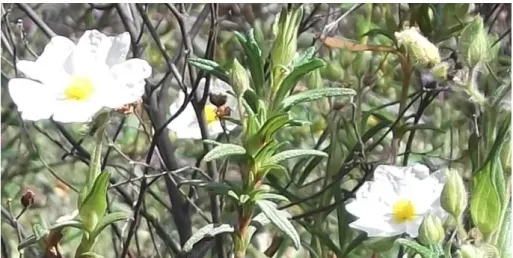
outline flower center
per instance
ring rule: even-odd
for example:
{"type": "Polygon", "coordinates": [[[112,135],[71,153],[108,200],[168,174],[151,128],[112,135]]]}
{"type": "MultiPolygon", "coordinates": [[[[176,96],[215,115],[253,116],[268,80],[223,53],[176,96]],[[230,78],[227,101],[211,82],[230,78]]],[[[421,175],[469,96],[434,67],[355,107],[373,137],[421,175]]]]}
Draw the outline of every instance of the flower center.
{"type": "Polygon", "coordinates": [[[82,101],[88,100],[91,97],[95,90],[92,83],[87,77],[77,76],[72,76],[70,80],[70,82],[65,90],[64,95],[65,93],[65,99],[69,100],[82,101]]]}
{"type": "Polygon", "coordinates": [[[217,121],[216,109],[214,106],[210,105],[205,105],[204,111],[205,115],[205,117],[207,124],[210,124],[216,121],[217,121]]]}
{"type": "Polygon", "coordinates": [[[416,214],[416,210],[415,207],[411,201],[407,199],[401,199],[394,204],[392,214],[395,221],[400,223],[413,220],[416,214]]]}

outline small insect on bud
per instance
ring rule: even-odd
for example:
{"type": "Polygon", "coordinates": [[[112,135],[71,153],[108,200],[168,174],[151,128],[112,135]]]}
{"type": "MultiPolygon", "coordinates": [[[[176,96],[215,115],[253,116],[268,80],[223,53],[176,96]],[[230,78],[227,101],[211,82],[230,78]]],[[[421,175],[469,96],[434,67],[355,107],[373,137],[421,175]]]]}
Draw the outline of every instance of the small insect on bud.
{"type": "Polygon", "coordinates": [[[227,117],[231,115],[231,108],[228,106],[221,106],[216,109],[216,116],[220,119],[224,119],[222,118],[227,117]]]}
{"type": "Polygon", "coordinates": [[[34,203],[34,199],[35,195],[33,191],[27,189],[21,198],[21,204],[25,207],[23,208],[28,208],[30,206],[34,203]]]}
{"type": "Polygon", "coordinates": [[[134,113],[134,112],[136,108],[142,101],[140,98],[139,100],[133,103],[127,104],[124,105],[119,108],[116,109],[117,112],[122,114],[124,115],[128,115],[134,113]]]}
{"type": "Polygon", "coordinates": [[[209,95],[209,99],[212,104],[219,108],[220,107],[225,105],[227,101],[227,96],[223,94],[217,93],[210,93],[209,95]]]}

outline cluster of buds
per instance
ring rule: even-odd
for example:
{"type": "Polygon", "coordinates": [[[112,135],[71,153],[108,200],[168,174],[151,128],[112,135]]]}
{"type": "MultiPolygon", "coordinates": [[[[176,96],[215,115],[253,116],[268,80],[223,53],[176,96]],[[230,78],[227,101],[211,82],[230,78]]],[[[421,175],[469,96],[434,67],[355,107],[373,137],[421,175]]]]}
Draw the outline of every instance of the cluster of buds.
{"type": "Polygon", "coordinates": [[[441,62],[441,58],[437,47],[419,32],[418,28],[414,27],[410,27],[409,29],[406,29],[400,32],[395,32],[395,36],[397,39],[399,45],[404,45],[408,51],[412,54],[415,59],[426,67],[430,68],[441,62]]]}

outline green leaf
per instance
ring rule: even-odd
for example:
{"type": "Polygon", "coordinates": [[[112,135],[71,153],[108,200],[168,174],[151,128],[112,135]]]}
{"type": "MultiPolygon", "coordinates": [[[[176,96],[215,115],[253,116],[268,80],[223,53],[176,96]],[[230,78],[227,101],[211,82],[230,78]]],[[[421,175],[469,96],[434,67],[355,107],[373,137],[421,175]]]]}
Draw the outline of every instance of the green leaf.
{"type": "Polygon", "coordinates": [[[288,178],[287,170],[285,167],[278,164],[267,164],[262,166],[261,166],[259,171],[259,175],[263,175],[260,177],[263,177],[270,171],[274,169],[275,170],[284,173],[288,178]],[[263,174],[260,174],[261,173],[263,174]]]}
{"type": "Polygon", "coordinates": [[[500,85],[494,92],[490,99],[490,103],[492,103],[492,106],[496,107],[497,106],[500,104],[508,92],[510,92],[511,88],[511,84],[502,84],[504,85],[500,85]]]}
{"type": "Polygon", "coordinates": [[[436,253],[431,250],[430,249],[423,246],[413,240],[406,239],[402,238],[396,240],[396,243],[403,246],[408,249],[411,250],[420,255],[424,258],[439,258],[436,254],[436,253]]]}
{"type": "Polygon", "coordinates": [[[286,160],[298,157],[307,156],[319,156],[326,157],[329,155],[328,154],[322,151],[317,150],[305,149],[298,149],[294,150],[289,150],[281,152],[275,155],[265,163],[270,164],[277,164],[285,160],[286,160]]]}
{"type": "Polygon", "coordinates": [[[312,46],[308,48],[299,55],[295,57],[292,61],[293,66],[296,67],[302,66],[304,64],[308,62],[314,57],[315,53],[315,48],[316,47],[312,46]]]}
{"type": "Polygon", "coordinates": [[[231,186],[225,183],[217,182],[213,182],[196,179],[193,179],[189,180],[185,180],[179,183],[181,184],[192,185],[198,187],[205,188],[206,190],[211,192],[215,194],[223,195],[228,193],[232,188],[231,186]]]}
{"type": "Polygon", "coordinates": [[[307,231],[318,239],[322,244],[323,245],[329,248],[332,252],[336,254],[340,254],[341,253],[341,249],[333,242],[333,236],[328,232],[319,228],[315,227],[309,223],[307,223],[303,221],[298,221],[307,231]]]}
{"type": "Polygon", "coordinates": [[[32,229],[35,237],[35,240],[38,241],[43,239],[49,234],[49,230],[45,228],[40,224],[38,223],[36,223],[32,225],[32,229]]]}
{"type": "Polygon", "coordinates": [[[472,193],[470,201],[470,209],[472,220],[479,230],[484,234],[492,233],[497,227],[499,223],[502,205],[498,190],[495,186],[493,180],[500,166],[497,165],[496,162],[487,162],[487,164],[474,176],[473,181],[472,193]]]}
{"type": "Polygon", "coordinates": [[[209,224],[201,228],[196,232],[187,240],[182,249],[185,252],[190,252],[193,248],[194,245],[204,238],[211,237],[213,237],[217,235],[222,234],[234,232],[234,228],[232,225],[226,224],[214,225],[216,224],[209,224]]]}
{"type": "Polygon", "coordinates": [[[203,142],[209,144],[216,146],[223,144],[221,143],[211,139],[204,139],[203,142]]]}
{"type": "Polygon", "coordinates": [[[259,96],[263,96],[265,94],[264,89],[265,83],[264,68],[262,52],[254,36],[254,30],[250,29],[245,36],[238,32],[234,32],[235,36],[237,37],[243,48],[248,60],[247,60],[253,83],[253,87],[256,92],[259,96]]]}
{"type": "Polygon", "coordinates": [[[406,125],[404,130],[406,131],[419,130],[430,130],[441,133],[445,133],[445,131],[435,126],[434,124],[430,123],[424,123],[422,124],[410,124],[406,125]]]}
{"type": "Polygon", "coordinates": [[[272,117],[266,121],[258,133],[259,137],[264,141],[262,142],[266,142],[272,138],[276,132],[287,124],[289,123],[290,119],[288,114],[284,113],[280,113],[272,117]]]}
{"type": "MultiPolygon", "coordinates": [[[[298,186],[303,186],[304,183],[314,168],[321,162],[324,157],[320,156],[316,156],[314,157],[309,159],[309,161],[306,166],[301,166],[305,168],[304,169],[301,174],[297,182],[298,186]]],[[[294,174],[296,173],[292,172],[293,175],[296,175],[294,174]]]]}
{"type": "Polygon", "coordinates": [[[281,106],[281,110],[288,111],[292,107],[298,104],[305,102],[309,102],[317,100],[325,97],[348,96],[353,96],[357,94],[354,90],[346,88],[321,88],[317,89],[310,90],[293,95],[286,98],[282,101],[281,106]]]}
{"type": "Polygon", "coordinates": [[[258,97],[254,91],[250,89],[246,89],[243,94],[243,98],[250,108],[250,111],[251,109],[252,113],[257,114],[259,109],[259,101],[258,103],[259,98],[258,97]]]}
{"type": "Polygon", "coordinates": [[[308,62],[294,68],[294,70],[288,75],[284,79],[274,97],[274,107],[278,107],[282,100],[286,97],[301,78],[305,75],[314,70],[325,66],[325,62],[321,59],[315,58],[308,62]]]}
{"type": "Polygon", "coordinates": [[[273,200],[289,202],[288,198],[282,195],[274,193],[260,193],[262,194],[258,194],[256,198],[258,199],[265,200],[273,200]]]}
{"type": "MultiPolygon", "coordinates": [[[[53,225],[47,229],[48,231],[55,230],[59,230],[67,227],[71,227],[79,229],[83,228],[83,223],[77,220],[69,220],[71,221],[66,221],[53,225]]],[[[20,242],[18,246],[18,250],[20,250],[29,246],[36,243],[38,240],[35,235],[31,235],[20,242]]],[[[41,235],[37,236],[40,237],[40,236],[41,235]]]]}
{"type": "Polygon", "coordinates": [[[226,82],[229,82],[229,79],[228,72],[223,69],[219,64],[214,61],[206,59],[198,58],[189,58],[188,61],[190,64],[200,69],[210,73],[216,77],[226,82]]]}
{"type": "Polygon", "coordinates": [[[508,258],[512,256],[511,244],[512,236],[512,221],[511,212],[512,208],[511,206],[511,202],[510,202],[504,214],[503,219],[498,237],[497,243],[497,247],[501,250],[501,254],[500,258],[508,258]]]}
{"type": "Polygon", "coordinates": [[[298,233],[292,224],[288,219],[288,218],[279,213],[276,208],[276,204],[270,201],[266,200],[257,200],[257,204],[261,210],[272,223],[277,227],[292,240],[296,249],[300,249],[300,238],[298,233]]]}
{"type": "Polygon", "coordinates": [[[394,42],[395,43],[397,43],[397,38],[396,40],[395,35],[385,30],[381,29],[372,29],[365,33],[361,36],[362,38],[366,36],[370,38],[370,37],[374,37],[377,35],[382,35],[388,38],[394,42]]]}
{"type": "Polygon", "coordinates": [[[104,256],[99,255],[93,252],[88,252],[80,254],[80,258],[104,258],[104,256]]]}
{"type": "Polygon", "coordinates": [[[108,214],[102,218],[91,235],[95,238],[97,236],[102,232],[104,228],[118,221],[124,220],[128,218],[129,214],[125,212],[114,212],[108,214]]]}
{"type": "Polygon", "coordinates": [[[246,149],[243,147],[239,145],[231,144],[220,144],[207,153],[204,157],[204,162],[208,162],[222,158],[232,156],[242,156],[246,154],[246,149]]]}
{"type": "Polygon", "coordinates": [[[107,206],[107,192],[109,184],[110,174],[109,172],[102,172],[96,179],[92,188],[84,200],[82,204],[79,208],[79,214],[84,224],[84,229],[89,232],[92,232],[98,223],[100,219],[104,216],[107,206]]]}
{"type": "Polygon", "coordinates": [[[344,250],[344,256],[346,256],[352,251],[363,243],[367,238],[367,234],[365,233],[361,233],[353,239],[346,247],[344,250]]]}

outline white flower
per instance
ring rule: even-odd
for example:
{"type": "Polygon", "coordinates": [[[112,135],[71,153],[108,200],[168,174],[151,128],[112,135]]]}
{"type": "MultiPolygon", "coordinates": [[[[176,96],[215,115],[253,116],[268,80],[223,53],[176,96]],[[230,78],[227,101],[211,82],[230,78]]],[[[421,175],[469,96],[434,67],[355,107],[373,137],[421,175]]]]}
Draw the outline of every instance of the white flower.
{"type": "Polygon", "coordinates": [[[417,237],[419,228],[424,216],[430,212],[437,216],[443,220],[447,217],[447,213],[443,210],[440,204],[440,197],[446,178],[445,173],[439,171],[429,174],[429,170],[425,165],[416,164],[406,167],[401,167],[385,165],[378,166],[374,173],[374,181],[365,182],[356,194],[356,199],[346,205],[347,211],[359,218],[350,224],[350,227],[366,231],[369,237],[387,237],[399,235],[403,233],[407,233],[412,237],[417,237]]]}
{"type": "Polygon", "coordinates": [[[114,37],[107,36],[96,30],[91,30],[85,32],[76,44],[66,37],[56,36],[48,43],[40,57],[35,61],[22,60],[17,63],[17,67],[27,78],[14,78],[9,81],[9,92],[24,120],[35,120],[47,119],[53,116],[54,120],[66,123],[73,122],[87,122],[102,108],[117,108],[136,101],[144,94],[145,79],[151,75],[151,68],[145,60],[135,59],[125,60],[130,46],[130,37],[127,32],[114,37]]]}
{"type": "MultiPolygon", "coordinates": [[[[191,103],[189,102],[185,109],[167,126],[169,130],[175,133],[176,137],[182,139],[202,139],[202,136],[196,114],[191,103]]],[[[227,100],[225,105],[231,109],[231,118],[239,119],[238,102],[234,94],[232,87],[226,83],[218,79],[213,79],[210,84],[210,93],[227,95],[227,100]]],[[[210,137],[215,137],[224,132],[221,122],[216,114],[216,106],[211,103],[208,97],[204,109],[205,115],[210,137]]],[[[170,112],[172,116],[179,111],[185,100],[185,93],[180,90],[176,101],[170,105],[170,112]]],[[[228,132],[232,131],[237,125],[231,122],[224,120],[225,127],[228,132]]],[[[202,80],[197,88],[197,92],[204,93],[205,80],[202,80]]],[[[189,95],[193,89],[188,89],[188,93],[189,95]]]]}

